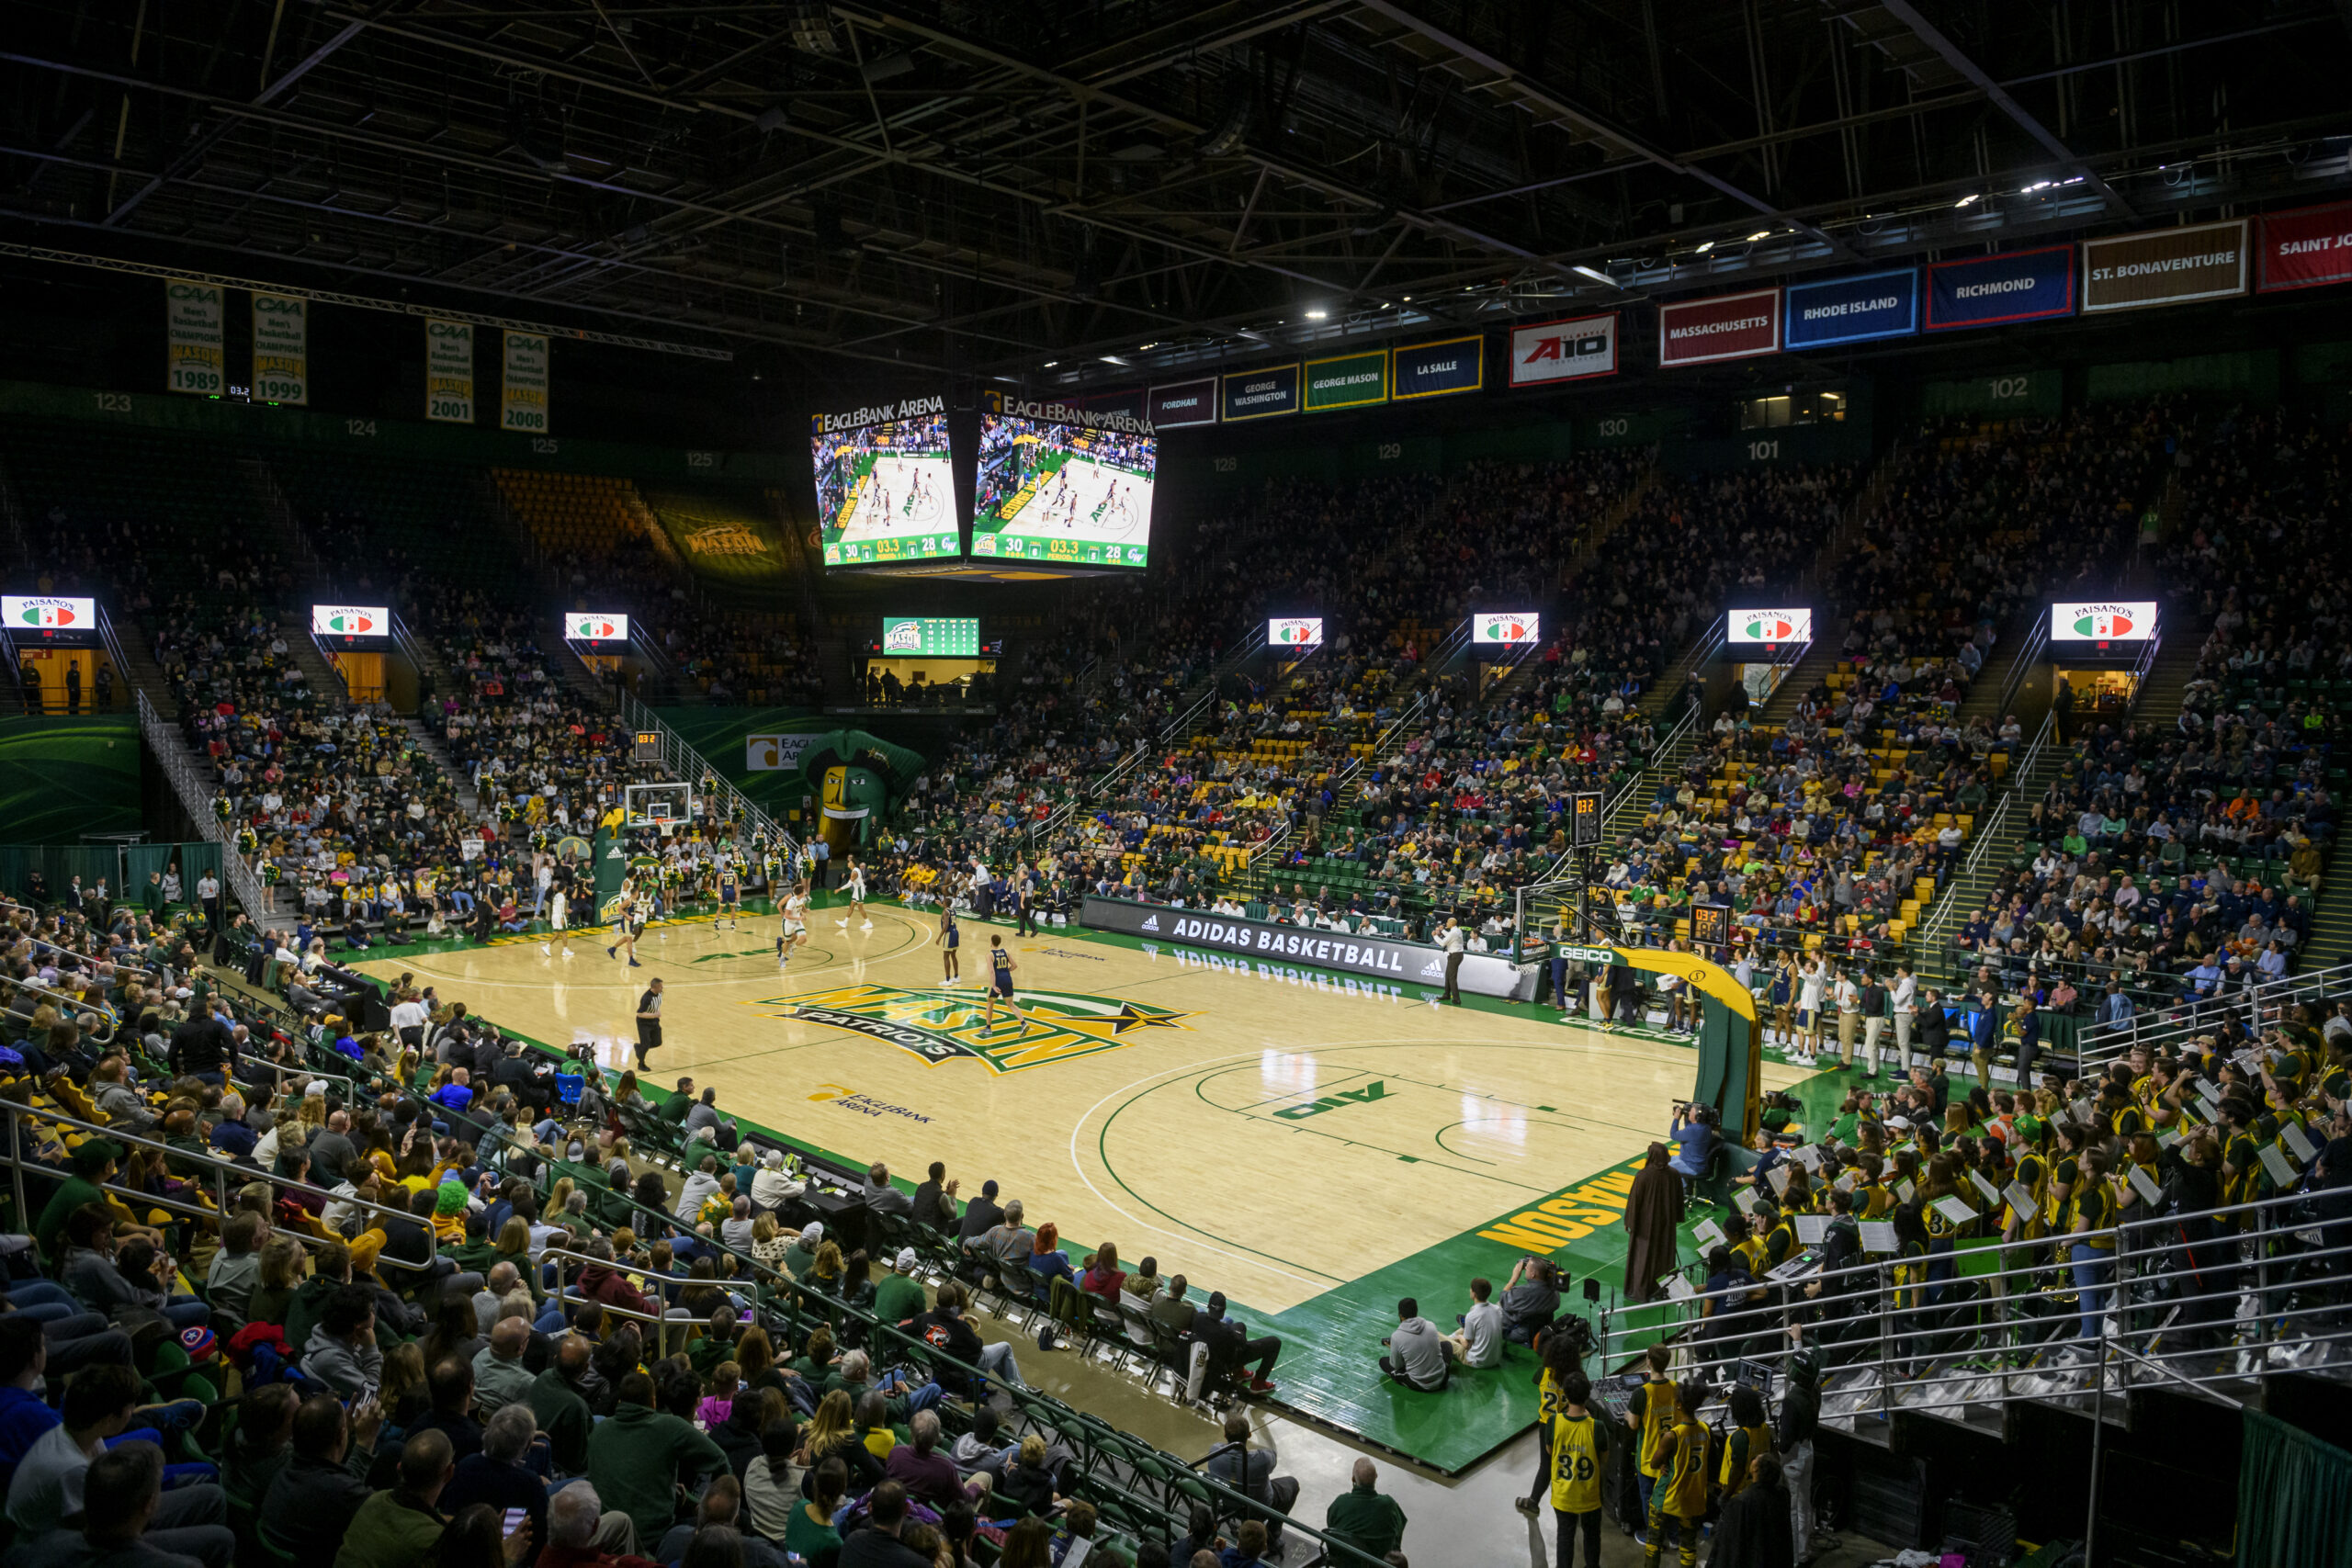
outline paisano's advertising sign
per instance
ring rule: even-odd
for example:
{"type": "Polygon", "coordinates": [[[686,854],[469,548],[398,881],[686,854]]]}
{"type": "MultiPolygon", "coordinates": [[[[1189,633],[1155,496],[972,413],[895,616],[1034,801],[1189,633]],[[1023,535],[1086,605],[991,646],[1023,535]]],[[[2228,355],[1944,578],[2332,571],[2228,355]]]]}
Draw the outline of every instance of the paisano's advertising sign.
{"type": "Polygon", "coordinates": [[[1475,648],[1530,646],[1540,640],[1540,616],[1534,612],[1491,612],[1479,614],[1473,618],[1472,639],[1475,648]]]}
{"type": "Polygon", "coordinates": [[[2052,604],[2050,634],[2052,640],[2099,643],[2146,641],[2154,635],[2157,618],[2156,602],[2059,602],[2052,604]]]}
{"type": "Polygon", "coordinates": [[[19,643],[40,642],[77,645],[94,643],[98,632],[95,600],[88,597],[0,595],[0,624],[5,624],[6,634],[19,643]]]}
{"type": "Polygon", "coordinates": [[[311,624],[313,635],[339,638],[388,638],[390,635],[390,617],[387,607],[342,604],[312,604],[311,624]]]}
{"type": "Polygon", "coordinates": [[[1278,649],[1307,649],[1319,647],[1323,641],[1323,621],[1318,617],[1287,617],[1270,619],[1268,630],[1269,645],[1278,649]]]}
{"type": "Polygon", "coordinates": [[[629,637],[629,621],[627,615],[574,612],[565,614],[564,635],[567,640],[587,642],[626,642],[629,637]]]}
{"type": "Polygon", "coordinates": [[[1796,608],[1732,609],[1727,618],[1726,642],[1736,646],[1761,646],[1769,649],[1791,643],[1809,643],[1813,637],[1813,615],[1810,609],[1796,608]]]}

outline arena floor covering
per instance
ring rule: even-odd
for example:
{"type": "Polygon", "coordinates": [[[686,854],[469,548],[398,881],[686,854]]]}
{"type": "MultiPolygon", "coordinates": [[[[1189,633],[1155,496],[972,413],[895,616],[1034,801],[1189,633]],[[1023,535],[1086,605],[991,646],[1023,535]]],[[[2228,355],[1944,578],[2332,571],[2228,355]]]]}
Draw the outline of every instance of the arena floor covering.
{"type": "MultiPolygon", "coordinates": [[[[824,907],[786,974],[775,964],[775,919],[747,912],[735,931],[701,916],[654,926],[640,940],[641,969],[605,956],[606,932],[580,931],[545,955],[540,935],[382,951],[356,967],[389,979],[407,970],[503,1027],[549,1046],[589,1040],[614,1072],[632,1064],[637,996],[652,976],[665,980],[664,1036],[646,1087],[667,1089],[684,1074],[718,1089],[718,1109],[846,1163],[883,1159],[903,1182],[941,1158],[969,1197],[989,1177],[1024,1202],[1027,1224],[1055,1223],[1074,1261],[1104,1241],[1193,1280],[1193,1300],[1221,1288],[1251,1333],[1282,1336],[1275,1404],[1443,1472],[1457,1473],[1533,1422],[1532,1354],[1515,1348],[1502,1368],[1458,1375],[1444,1393],[1412,1393],[1382,1378],[1374,1362],[1404,1295],[1449,1330],[1476,1275],[1501,1286],[1531,1243],[1516,1215],[1541,1213],[1572,1282],[1597,1273],[1615,1290],[1624,1251],[1621,1212],[1637,1158],[1691,1087],[1693,1051],[1651,1032],[1604,1033],[1531,1006],[1475,998],[1460,1007],[1432,1005],[1434,993],[1069,928],[1018,938],[1007,927],[964,921],[961,984],[944,987],[934,917],[876,902],[868,931],[824,907]],[[1014,952],[1025,1022],[983,1026],[980,987],[990,933],[1014,952]]],[[[1807,1075],[1768,1060],[1766,1086],[1786,1087],[1807,1075]]]]}

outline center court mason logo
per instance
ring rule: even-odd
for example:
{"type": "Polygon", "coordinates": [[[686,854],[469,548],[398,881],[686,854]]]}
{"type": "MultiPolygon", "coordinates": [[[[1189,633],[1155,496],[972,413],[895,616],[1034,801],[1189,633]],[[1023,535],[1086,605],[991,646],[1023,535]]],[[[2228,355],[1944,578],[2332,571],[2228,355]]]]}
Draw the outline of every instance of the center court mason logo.
{"type": "Polygon", "coordinates": [[[1021,991],[1019,1001],[1029,1021],[1024,1023],[1000,1008],[993,1029],[984,1025],[984,997],[972,990],[919,989],[869,983],[801,996],[770,998],[751,1005],[775,1010],[770,1016],[792,1018],[860,1033],[893,1044],[932,1064],[973,1057],[1001,1075],[1137,1043],[1148,1030],[1182,1027],[1190,1014],[1120,998],[1064,992],[1021,991]]]}

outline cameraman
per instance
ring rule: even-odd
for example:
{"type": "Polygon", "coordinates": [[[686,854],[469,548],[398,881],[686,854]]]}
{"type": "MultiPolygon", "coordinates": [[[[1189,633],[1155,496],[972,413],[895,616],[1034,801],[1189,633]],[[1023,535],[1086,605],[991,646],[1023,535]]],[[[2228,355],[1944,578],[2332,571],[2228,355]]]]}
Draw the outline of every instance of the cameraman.
{"type": "Polygon", "coordinates": [[[1677,1103],[1674,1109],[1675,1121],[1669,1135],[1677,1142],[1677,1152],[1669,1162],[1671,1168],[1685,1179],[1686,1187],[1702,1177],[1721,1140],[1716,1126],[1717,1112],[1710,1106],[1677,1103]]]}

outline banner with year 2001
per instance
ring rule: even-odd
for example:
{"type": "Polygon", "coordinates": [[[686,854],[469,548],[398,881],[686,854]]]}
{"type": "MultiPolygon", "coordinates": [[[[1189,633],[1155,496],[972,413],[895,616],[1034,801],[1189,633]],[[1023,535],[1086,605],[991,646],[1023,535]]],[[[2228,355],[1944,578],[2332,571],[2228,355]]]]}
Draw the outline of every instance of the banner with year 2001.
{"type": "Polygon", "coordinates": [[[225,346],[223,291],[220,286],[166,279],[168,367],[167,386],[171,391],[217,397],[225,391],[225,346]]]}
{"type": "Polygon", "coordinates": [[[504,332],[504,367],[503,382],[501,429],[543,434],[548,432],[548,339],[544,335],[508,330],[504,332]]]}
{"type": "Polygon", "coordinates": [[[473,327],[471,323],[428,317],[424,322],[427,337],[427,356],[425,367],[426,418],[429,422],[474,423],[473,327]]]}
{"type": "Polygon", "coordinates": [[[252,395],[255,401],[307,406],[307,300],[300,298],[257,291],[253,294],[253,374],[252,395]]]}

